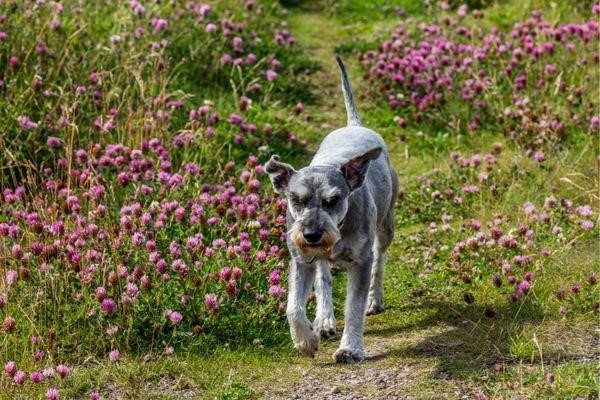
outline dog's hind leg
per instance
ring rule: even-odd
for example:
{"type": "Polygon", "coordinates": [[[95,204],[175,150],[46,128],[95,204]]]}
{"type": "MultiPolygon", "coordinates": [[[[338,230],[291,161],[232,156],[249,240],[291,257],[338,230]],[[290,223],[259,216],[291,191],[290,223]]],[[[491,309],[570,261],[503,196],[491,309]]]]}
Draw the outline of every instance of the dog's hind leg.
{"type": "Polygon", "coordinates": [[[316,307],[316,317],[313,323],[313,329],[323,338],[327,338],[336,334],[336,320],[334,315],[332,295],[332,279],[329,262],[322,260],[317,262],[317,266],[315,284],[315,291],[317,304],[316,307]]]}
{"type": "Polygon", "coordinates": [[[387,257],[385,253],[387,249],[382,246],[378,237],[375,241],[373,250],[374,258],[371,272],[369,292],[368,297],[366,315],[372,315],[380,313],[384,310],[383,299],[384,292],[383,285],[383,280],[385,265],[387,261],[387,257]]]}
{"type": "Polygon", "coordinates": [[[394,210],[396,199],[396,195],[398,188],[398,181],[394,171],[392,182],[392,186],[393,194],[390,207],[385,217],[378,228],[376,237],[373,247],[374,258],[373,262],[369,292],[367,303],[367,315],[372,315],[380,313],[384,310],[384,304],[383,300],[384,296],[383,280],[384,276],[385,266],[387,262],[387,251],[392,243],[394,235],[394,210]]]}

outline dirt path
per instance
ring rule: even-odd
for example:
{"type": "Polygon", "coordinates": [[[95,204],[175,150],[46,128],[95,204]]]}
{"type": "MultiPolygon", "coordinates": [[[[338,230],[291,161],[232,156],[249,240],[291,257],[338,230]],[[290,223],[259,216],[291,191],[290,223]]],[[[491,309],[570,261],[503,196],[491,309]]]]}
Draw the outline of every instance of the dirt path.
{"type": "Polygon", "coordinates": [[[366,359],[360,363],[352,365],[337,365],[332,362],[331,356],[339,342],[340,336],[326,341],[314,360],[298,359],[298,364],[281,366],[281,379],[275,382],[269,382],[267,387],[257,388],[265,399],[305,399],[309,400],[324,399],[344,400],[357,399],[427,399],[431,398],[470,399],[475,395],[477,389],[463,381],[451,379],[444,371],[440,369],[435,356],[438,351],[441,355],[449,348],[459,349],[465,344],[460,340],[437,342],[426,338],[438,338],[452,337],[453,326],[437,325],[404,334],[381,335],[370,332],[376,330],[377,324],[369,320],[366,327],[365,342],[366,359]],[[433,385],[424,392],[416,389],[426,379],[437,379],[443,387],[443,392],[433,385]]]}
{"type": "MultiPolygon", "coordinates": [[[[313,116],[318,127],[324,130],[324,134],[329,130],[345,125],[346,115],[343,108],[343,99],[340,87],[339,71],[334,58],[335,48],[348,39],[347,27],[343,26],[339,22],[320,13],[296,10],[291,13],[288,22],[298,41],[309,53],[312,58],[318,61],[321,66],[311,77],[314,93],[317,100],[309,109],[313,116]]],[[[350,73],[352,73],[355,62],[354,58],[347,57],[344,61],[350,73]]],[[[318,140],[313,140],[312,147],[318,146],[318,140]]]]}

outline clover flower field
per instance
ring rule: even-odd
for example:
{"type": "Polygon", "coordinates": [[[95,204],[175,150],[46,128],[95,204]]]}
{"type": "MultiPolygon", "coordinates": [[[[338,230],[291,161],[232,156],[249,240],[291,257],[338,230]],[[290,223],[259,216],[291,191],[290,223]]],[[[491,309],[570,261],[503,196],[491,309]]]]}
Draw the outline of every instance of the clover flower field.
{"type": "MultiPolygon", "coordinates": [[[[300,11],[285,2],[249,0],[185,1],[26,1],[0,0],[0,365],[0,395],[9,398],[121,398],[103,383],[80,386],[72,382],[74,373],[98,362],[118,366],[125,358],[145,365],[190,353],[208,354],[218,348],[276,349],[290,345],[285,317],[288,257],[285,241],[286,200],[274,193],[262,165],[274,153],[300,168],[324,134],[319,124],[327,119],[314,72],[322,69],[287,22],[287,16],[300,11]]],[[[574,5],[565,18],[552,18],[543,8],[511,21],[486,17],[486,7],[434,2],[419,3],[427,15],[397,7],[386,17],[390,29],[376,30],[365,42],[345,43],[337,48],[353,67],[360,107],[387,140],[393,164],[406,166],[396,211],[397,233],[388,268],[392,295],[414,304],[453,302],[486,320],[507,320],[516,327],[524,320],[557,319],[573,326],[598,316],[598,260],[589,254],[598,250],[598,173],[600,4],[574,5]],[[581,252],[586,254],[578,268],[560,267],[581,252]]],[[[516,341],[497,352],[515,357],[536,352],[516,341]]],[[[568,394],[596,393],[584,378],[568,394]]],[[[506,358],[492,363],[495,373],[504,373],[506,358]]],[[[492,381],[476,398],[494,389],[492,381]]],[[[400,318],[391,306],[390,318],[400,318]]]]}
{"type": "MultiPolygon", "coordinates": [[[[69,375],[56,365],[58,360],[73,364],[92,355],[118,361],[121,352],[133,352],[148,360],[170,354],[175,348],[210,347],[210,343],[274,342],[284,331],[285,287],[284,219],[286,204],[265,186],[264,171],[256,155],[273,148],[289,153],[302,148],[300,141],[272,117],[269,123],[255,111],[293,85],[278,74],[292,75],[305,62],[283,20],[261,20],[277,10],[276,4],[220,3],[215,7],[202,3],[153,4],[135,1],[101,5],[73,1],[69,2],[3,2],[0,12],[2,114],[3,184],[0,222],[2,278],[0,305],[2,316],[2,356],[6,369],[1,384],[55,386],[69,375]],[[220,107],[220,92],[233,90],[232,104],[220,107]]],[[[57,398],[56,388],[49,388],[46,398],[57,398]]]]}
{"type": "Polygon", "coordinates": [[[543,142],[563,141],[573,130],[599,131],[600,117],[585,97],[593,95],[598,86],[597,66],[599,62],[597,48],[599,27],[596,17],[586,22],[557,25],[545,20],[541,11],[534,11],[529,19],[514,24],[510,30],[502,31],[497,27],[471,27],[460,24],[466,15],[467,6],[462,6],[454,16],[446,15],[439,24],[419,23],[417,28],[411,30],[400,24],[390,38],[384,41],[377,50],[366,51],[361,57],[374,90],[387,96],[390,105],[400,113],[396,120],[400,126],[406,126],[407,120],[416,121],[424,120],[442,127],[446,125],[457,131],[475,131],[483,124],[500,124],[501,133],[529,146],[538,146],[543,142]],[[548,100],[534,103],[533,98],[548,100]]]}

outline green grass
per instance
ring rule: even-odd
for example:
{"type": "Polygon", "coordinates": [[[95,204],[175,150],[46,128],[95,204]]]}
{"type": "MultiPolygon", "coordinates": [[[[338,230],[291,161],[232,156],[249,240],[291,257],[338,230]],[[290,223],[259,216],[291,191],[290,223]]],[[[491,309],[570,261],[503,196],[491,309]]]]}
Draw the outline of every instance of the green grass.
{"type": "MultiPolygon", "coordinates": [[[[431,220],[448,210],[415,212],[399,202],[397,236],[390,253],[385,279],[385,313],[368,318],[365,335],[369,358],[358,366],[331,365],[331,356],[340,338],[324,341],[315,360],[299,357],[288,342],[282,346],[220,347],[210,353],[178,353],[145,363],[141,359],[125,357],[116,364],[104,361],[89,360],[74,368],[72,377],[61,389],[63,398],[78,398],[92,391],[125,398],[148,399],[230,399],[287,398],[302,389],[302,384],[314,380],[317,384],[331,380],[339,389],[368,397],[384,394],[422,399],[472,397],[481,390],[491,398],[527,398],[534,399],[597,398],[600,389],[597,341],[597,313],[591,304],[598,299],[598,287],[585,286],[588,272],[600,270],[598,229],[571,246],[555,245],[550,261],[534,265],[535,286],[525,301],[512,303],[504,293],[493,291],[489,281],[475,277],[471,283],[451,283],[446,259],[424,278],[422,269],[414,261],[429,244],[452,246],[461,237],[458,214],[452,224],[456,231],[431,238],[418,237],[431,220]],[[400,383],[401,392],[386,392],[373,382],[343,383],[338,376],[374,373],[381,375],[390,372],[400,383]],[[573,298],[565,315],[556,311],[562,303],[553,295],[557,290],[566,289],[575,281],[581,282],[586,289],[573,298]],[[474,293],[475,303],[466,304],[460,294],[467,289],[474,293]],[[495,317],[485,316],[490,306],[494,307],[495,317]],[[554,382],[547,381],[547,373],[554,374],[554,382]]],[[[364,122],[385,136],[393,163],[400,174],[403,190],[418,194],[417,178],[435,168],[445,169],[451,149],[466,154],[489,151],[493,143],[501,142],[504,150],[495,169],[504,186],[499,195],[482,194],[466,209],[465,222],[474,217],[487,222],[498,212],[517,217],[525,201],[542,202],[549,195],[591,204],[598,210],[598,137],[576,137],[566,148],[549,155],[542,167],[523,155],[524,150],[491,132],[460,136],[441,132],[425,132],[426,125],[400,129],[394,121],[394,114],[384,102],[366,97],[359,64],[352,55],[372,45],[379,30],[395,25],[394,5],[404,6],[407,17],[423,19],[436,17],[433,8],[412,1],[338,2],[323,1],[288,4],[288,19],[294,36],[308,48],[310,56],[319,63],[310,78],[314,96],[305,96],[310,121],[294,121],[289,125],[302,137],[308,139],[312,150],[329,130],[345,122],[333,56],[335,49],[344,53],[364,122]],[[327,35],[321,33],[327,25],[327,35]]],[[[508,25],[547,3],[536,1],[511,1],[486,7],[483,25],[508,25]]],[[[337,271],[334,276],[335,312],[341,329],[346,274],[337,271]]],[[[560,2],[545,8],[555,21],[586,14],[589,7],[568,8],[560,2]]],[[[44,396],[30,387],[20,392],[0,390],[3,399],[44,396]]],[[[278,149],[296,167],[308,161],[305,154],[278,149]]],[[[256,117],[271,120],[276,111],[259,109],[256,117]]]]}

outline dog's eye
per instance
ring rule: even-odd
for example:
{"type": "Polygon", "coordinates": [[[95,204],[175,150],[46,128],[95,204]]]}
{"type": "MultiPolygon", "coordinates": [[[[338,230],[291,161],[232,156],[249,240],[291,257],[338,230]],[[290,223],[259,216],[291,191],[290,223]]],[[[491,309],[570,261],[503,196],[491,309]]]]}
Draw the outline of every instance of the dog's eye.
{"type": "Polygon", "coordinates": [[[339,197],[337,196],[335,196],[327,199],[323,199],[323,201],[322,203],[324,207],[331,207],[335,206],[338,202],[339,201],[339,197]]]}
{"type": "Polygon", "coordinates": [[[306,202],[306,199],[298,197],[298,196],[293,195],[289,197],[291,201],[294,206],[299,207],[305,206],[306,202]]]}

